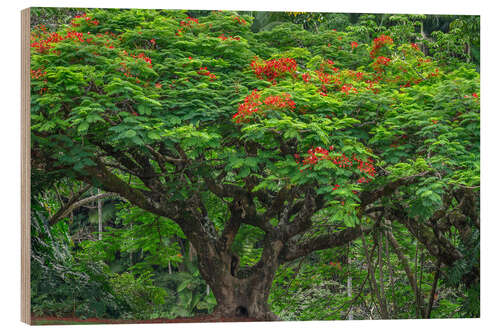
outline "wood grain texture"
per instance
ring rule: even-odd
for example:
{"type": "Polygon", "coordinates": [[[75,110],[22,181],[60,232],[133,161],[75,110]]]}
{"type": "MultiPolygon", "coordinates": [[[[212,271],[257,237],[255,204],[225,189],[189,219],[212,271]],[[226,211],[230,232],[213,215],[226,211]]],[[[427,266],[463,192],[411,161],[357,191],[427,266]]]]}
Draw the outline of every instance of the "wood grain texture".
{"type": "Polygon", "coordinates": [[[31,179],[30,156],[30,8],[21,11],[21,321],[31,325],[30,279],[30,211],[30,189],[31,179]]]}

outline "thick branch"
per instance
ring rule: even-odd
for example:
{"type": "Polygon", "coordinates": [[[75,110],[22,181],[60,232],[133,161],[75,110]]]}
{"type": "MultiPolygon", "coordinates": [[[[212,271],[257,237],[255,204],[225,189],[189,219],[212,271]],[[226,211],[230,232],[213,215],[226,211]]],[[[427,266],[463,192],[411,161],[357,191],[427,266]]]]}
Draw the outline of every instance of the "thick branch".
{"type": "Polygon", "coordinates": [[[97,195],[96,195],[85,198],[79,201],[75,202],[69,205],[67,204],[60,209],[49,221],[49,226],[54,224],[61,219],[65,218],[69,214],[76,209],[91,202],[97,201],[97,200],[111,197],[120,196],[115,193],[102,193],[97,195]]]}
{"type": "Polygon", "coordinates": [[[345,229],[336,233],[314,237],[304,242],[298,243],[292,242],[283,249],[279,259],[282,262],[290,261],[306,255],[314,251],[319,250],[346,245],[350,242],[356,239],[362,235],[362,233],[371,230],[371,226],[364,226],[358,225],[358,226],[345,229]]]}
{"type": "MultiPolygon", "coordinates": [[[[279,233],[281,234],[281,238],[285,241],[300,233],[305,231],[311,226],[312,222],[312,217],[317,210],[316,197],[314,191],[310,190],[306,190],[306,194],[300,209],[295,216],[295,218],[289,223],[288,219],[281,219],[279,226],[279,233]]],[[[289,213],[288,216],[292,216],[289,213]]]]}
{"type": "Polygon", "coordinates": [[[272,201],[272,203],[268,209],[267,210],[265,216],[266,219],[269,219],[278,215],[284,203],[287,199],[288,198],[290,193],[291,193],[291,190],[286,187],[283,187],[276,195],[272,201]]]}
{"type": "Polygon", "coordinates": [[[375,190],[367,192],[361,192],[361,202],[360,206],[365,207],[383,197],[387,197],[396,191],[399,187],[409,185],[416,182],[419,177],[426,175],[428,171],[415,175],[403,178],[398,179],[394,181],[390,182],[375,190]]]}
{"type": "MultiPolygon", "coordinates": [[[[396,208],[389,209],[390,214],[393,216],[409,230],[416,239],[426,247],[430,254],[439,259],[446,265],[450,266],[457,260],[461,259],[463,256],[458,249],[449,242],[446,238],[442,237],[438,239],[433,232],[429,230],[426,226],[413,219],[410,219],[402,206],[398,205],[396,208]]],[[[443,211],[439,210],[434,215],[441,215],[443,211]]],[[[433,216],[429,220],[436,220],[437,216],[433,216]]]]}
{"type": "Polygon", "coordinates": [[[162,154],[149,145],[145,145],[145,146],[155,157],[158,163],[162,162],[166,163],[181,164],[188,161],[185,160],[176,158],[175,158],[162,154]]]}
{"type": "Polygon", "coordinates": [[[108,192],[116,193],[143,209],[174,220],[178,218],[180,210],[178,206],[175,202],[170,202],[169,205],[162,205],[152,199],[153,195],[148,195],[149,192],[145,191],[141,191],[131,186],[112,173],[98,160],[96,160],[97,166],[86,167],[85,170],[88,175],[81,175],[80,178],[89,184],[93,184],[96,179],[102,186],[102,188],[108,192]]]}
{"type": "Polygon", "coordinates": [[[204,177],[205,184],[206,184],[208,189],[218,197],[223,198],[229,197],[234,198],[246,196],[247,192],[242,188],[238,186],[230,184],[218,184],[208,177],[204,177]]]}

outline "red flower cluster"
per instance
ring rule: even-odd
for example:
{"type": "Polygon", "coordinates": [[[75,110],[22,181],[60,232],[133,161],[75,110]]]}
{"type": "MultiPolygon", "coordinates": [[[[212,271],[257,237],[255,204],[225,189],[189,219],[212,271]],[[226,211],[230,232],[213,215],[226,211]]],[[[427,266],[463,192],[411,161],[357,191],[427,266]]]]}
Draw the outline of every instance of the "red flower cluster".
{"type": "Polygon", "coordinates": [[[412,48],[418,51],[420,51],[420,49],[418,45],[414,43],[412,43],[411,46],[412,48]]]}
{"type": "Polygon", "coordinates": [[[439,70],[437,67],[434,72],[435,73],[430,73],[429,72],[428,77],[435,77],[439,75],[439,70]]]}
{"type": "Polygon", "coordinates": [[[376,72],[382,72],[383,70],[383,66],[387,66],[391,59],[386,57],[380,56],[379,56],[373,64],[373,67],[376,72]]]}
{"type": "Polygon", "coordinates": [[[367,183],[370,181],[367,179],[363,176],[364,177],[359,178],[357,182],[361,184],[362,183],[367,183]]]}
{"type": "Polygon", "coordinates": [[[356,161],[358,164],[358,170],[367,174],[371,176],[371,177],[375,177],[376,173],[373,163],[373,160],[370,158],[367,159],[367,161],[363,161],[363,160],[357,158],[356,155],[352,155],[352,160],[356,161]]]}
{"type": "MultiPolygon", "coordinates": [[[[353,161],[357,163],[357,169],[361,172],[373,178],[377,175],[373,164],[373,160],[369,158],[365,161],[360,159],[354,154],[352,155],[350,160],[343,152],[342,156],[331,157],[329,154],[330,152],[335,153],[333,146],[330,146],[328,150],[324,148],[320,147],[312,148],[308,150],[308,156],[301,161],[300,160],[300,155],[296,154],[294,155],[297,164],[308,165],[313,165],[317,163],[321,160],[329,160],[336,165],[341,168],[349,168],[353,166],[353,161]]],[[[371,181],[371,178],[363,176],[358,179],[357,183],[367,183],[371,181]]],[[[332,190],[336,190],[340,187],[337,183],[332,190]]]]}
{"type": "Polygon", "coordinates": [[[376,54],[379,50],[381,48],[385,45],[388,44],[393,44],[393,41],[391,37],[390,36],[382,35],[374,39],[372,49],[370,53],[370,57],[373,58],[375,58],[376,54]]]}
{"type": "MultiPolygon", "coordinates": [[[[130,54],[125,50],[124,49],[123,53],[125,56],[129,56],[136,59],[141,59],[147,63],[149,68],[152,68],[152,62],[151,58],[147,57],[143,52],[139,53],[137,56],[132,54],[130,54]]],[[[113,48],[111,45],[109,48],[113,48]]]]}
{"type": "Polygon", "coordinates": [[[30,70],[31,74],[31,78],[34,79],[38,79],[45,76],[47,73],[46,71],[42,71],[41,67],[40,69],[34,70],[32,69],[30,70]]]}
{"type": "Polygon", "coordinates": [[[291,98],[289,94],[285,94],[274,96],[269,96],[264,99],[264,101],[261,101],[261,94],[255,89],[251,94],[246,97],[243,103],[239,105],[238,112],[231,117],[235,119],[236,123],[240,123],[246,121],[247,117],[255,113],[261,113],[262,111],[276,109],[274,110],[283,109],[295,109],[295,102],[291,98]],[[262,104],[266,105],[266,109],[262,109],[262,104]]]}
{"type": "Polygon", "coordinates": [[[148,63],[150,68],[152,67],[152,63],[151,58],[148,57],[142,52],[140,53],[135,57],[134,55],[130,55],[135,58],[142,59],[147,63],[148,63]]]}
{"type": "Polygon", "coordinates": [[[295,59],[289,58],[280,58],[267,61],[263,61],[259,59],[252,61],[251,66],[253,68],[254,72],[259,79],[265,79],[271,82],[275,82],[276,78],[281,77],[285,72],[293,73],[296,71],[297,65],[295,59]]]}
{"type": "Polygon", "coordinates": [[[277,109],[283,109],[288,107],[291,109],[295,109],[295,102],[291,99],[289,94],[282,94],[281,96],[277,95],[278,96],[269,96],[264,99],[264,104],[277,109]]]}
{"type": "Polygon", "coordinates": [[[334,61],[329,59],[325,62],[321,63],[319,70],[316,70],[316,73],[320,82],[323,83],[318,91],[321,96],[327,96],[328,88],[327,90],[327,85],[332,84],[336,84],[339,88],[342,84],[341,78],[343,74],[339,73],[339,68],[334,67],[334,61]],[[324,70],[328,70],[334,72],[331,74],[324,70]]]}
{"type": "Polygon", "coordinates": [[[377,64],[382,65],[387,65],[391,60],[390,58],[382,57],[384,56],[379,56],[376,61],[377,64]]]}
{"type": "MultiPolygon", "coordinates": [[[[331,83],[333,81],[335,81],[334,75],[329,74],[321,71],[316,71],[317,75],[318,75],[318,79],[323,83],[323,85],[331,83]]],[[[340,83],[340,81],[337,82],[340,83]]]]}
{"type": "Polygon", "coordinates": [[[223,34],[217,37],[218,38],[224,41],[224,40],[228,40],[227,39],[239,41],[240,39],[240,37],[236,37],[230,36],[226,37],[224,34],[223,32],[223,34]]]}
{"type": "Polygon", "coordinates": [[[347,95],[348,95],[351,90],[352,90],[352,93],[358,93],[357,89],[353,87],[351,86],[353,85],[346,85],[344,84],[341,89],[341,91],[347,95]]]}
{"type": "Polygon", "coordinates": [[[52,33],[47,35],[49,36],[45,39],[40,39],[31,43],[31,47],[38,48],[39,53],[43,53],[49,49],[53,48],[53,44],[58,43],[67,39],[76,40],[83,43],[84,42],[91,43],[93,42],[91,38],[84,38],[83,33],[74,31],[70,31],[65,35],[60,35],[57,33],[52,33]]]}
{"type": "Polygon", "coordinates": [[[181,33],[184,32],[184,29],[188,29],[192,27],[194,25],[199,25],[198,19],[189,17],[185,17],[187,18],[185,20],[181,20],[179,23],[181,27],[181,28],[177,30],[176,35],[177,36],[181,36],[181,33]]]}
{"type": "Polygon", "coordinates": [[[415,79],[408,81],[404,84],[402,84],[401,83],[400,88],[407,87],[411,87],[411,86],[419,83],[422,82],[422,79],[415,79]]]}
{"type": "MultiPolygon", "coordinates": [[[[123,55],[132,57],[132,58],[136,59],[136,63],[138,59],[141,59],[147,63],[149,68],[152,68],[152,62],[151,58],[148,57],[142,52],[137,55],[130,54],[125,50],[123,50],[123,55]]],[[[136,76],[131,74],[131,72],[125,62],[120,62],[121,68],[122,69],[118,69],[124,73],[122,74],[128,78],[136,79],[135,80],[136,83],[141,83],[141,80],[136,76]]],[[[109,46],[109,48],[114,48],[111,46],[109,46]]],[[[144,84],[148,86],[148,83],[144,84]]]]}
{"type": "Polygon", "coordinates": [[[418,65],[419,67],[423,64],[421,63],[427,63],[431,62],[431,59],[427,58],[427,59],[420,58],[416,61],[418,61],[417,67],[418,65]]]}
{"type": "Polygon", "coordinates": [[[246,117],[254,113],[259,111],[259,107],[262,103],[260,100],[261,97],[256,88],[251,94],[245,97],[244,103],[240,104],[237,113],[232,116],[233,120],[234,118],[237,124],[245,120],[246,117]]]}
{"type": "Polygon", "coordinates": [[[74,17],[71,21],[71,25],[74,27],[76,27],[80,26],[80,23],[76,23],[75,20],[76,19],[84,18],[87,22],[96,26],[99,25],[99,21],[95,19],[96,20],[92,20],[92,18],[87,16],[85,12],[83,15],[78,15],[74,17]]]}
{"type": "Polygon", "coordinates": [[[200,75],[207,76],[209,77],[211,81],[217,79],[215,74],[214,74],[207,70],[207,67],[200,67],[199,71],[197,73],[200,75]]]}
{"type": "Polygon", "coordinates": [[[341,168],[352,167],[352,162],[343,152],[342,156],[335,157],[331,158],[332,162],[336,165],[337,165],[341,168]]]}
{"type": "Polygon", "coordinates": [[[180,23],[181,26],[191,27],[193,23],[195,24],[199,24],[198,19],[195,18],[187,17],[186,20],[181,20],[180,23]]]}
{"type": "Polygon", "coordinates": [[[125,62],[120,62],[121,68],[118,70],[124,73],[123,74],[125,77],[135,79],[136,84],[141,82],[138,77],[131,74],[130,70],[127,66],[125,62]]]}
{"type": "Polygon", "coordinates": [[[311,77],[310,74],[306,73],[304,73],[303,75],[302,73],[302,78],[304,82],[308,83],[311,77]]]}
{"type": "Polygon", "coordinates": [[[242,18],[237,16],[234,16],[232,17],[233,21],[239,22],[238,23],[241,25],[246,25],[247,22],[242,18]]]}
{"type": "MultiPolygon", "coordinates": [[[[85,36],[83,33],[74,31],[68,31],[65,35],[61,35],[57,33],[48,33],[45,28],[41,28],[41,34],[37,36],[32,36],[31,39],[32,40],[31,45],[32,48],[36,48],[40,53],[44,53],[53,48],[55,44],[65,40],[72,40],[77,41],[81,43],[86,43],[90,44],[97,45],[97,43],[92,37],[87,37],[91,33],[89,31],[85,36]]],[[[114,47],[113,45],[109,44],[109,40],[105,40],[107,41],[102,44],[106,47],[113,49],[114,47]]],[[[105,34],[116,38],[116,35],[112,33],[106,32],[105,34]]],[[[105,36],[102,34],[98,34],[95,36],[100,38],[105,36]]]]}
{"type": "Polygon", "coordinates": [[[67,38],[62,36],[57,33],[50,33],[47,38],[34,41],[30,44],[32,48],[37,48],[39,53],[43,53],[53,47],[51,44],[59,42],[67,38]]]}
{"type": "Polygon", "coordinates": [[[356,42],[351,42],[351,48],[353,49],[358,47],[358,43],[356,42]]]}
{"type": "MultiPolygon", "coordinates": [[[[307,153],[308,153],[308,156],[304,159],[302,160],[302,164],[305,165],[309,164],[312,165],[316,164],[319,160],[328,160],[332,159],[329,156],[329,152],[327,149],[317,146],[319,147],[309,149],[307,153]]],[[[333,146],[329,147],[333,149],[333,146]]],[[[297,158],[298,155],[294,156],[297,158]]],[[[299,161],[296,162],[299,163],[299,161]]]]}
{"type": "MultiPolygon", "coordinates": [[[[48,73],[41,68],[40,68],[36,70],[30,69],[31,77],[31,79],[39,79],[45,77],[47,74],[48,73]]],[[[47,92],[49,88],[45,87],[41,87],[43,88],[40,88],[39,93],[41,95],[47,92]]],[[[47,80],[46,78],[42,80],[44,84],[47,84],[47,80]]]]}

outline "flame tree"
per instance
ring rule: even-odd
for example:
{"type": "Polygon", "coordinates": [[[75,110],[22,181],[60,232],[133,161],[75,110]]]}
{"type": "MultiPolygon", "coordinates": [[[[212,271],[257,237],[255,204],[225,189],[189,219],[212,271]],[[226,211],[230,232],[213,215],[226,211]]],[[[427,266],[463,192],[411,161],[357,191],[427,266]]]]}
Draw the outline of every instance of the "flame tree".
{"type": "MultiPolygon", "coordinates": [[[[469,65],[441,66],[423,54],[415,40],[400,41],[384,33],[369,39],[362,30],[308,32],[292,24],[283,24],[270,31],[251,32],[252,17],[217,11],[195,19],[180,11],[130,10],[92,10],[52,33],[43,27],[32,28],[31,79],[32,168],[55,177],[67,177],[97,186],[103,191],[115,193],[136,206],[177,223],[196,250],[200,272],[217,299],[216,315],[244,314],[257,319],[275,319],[267,302],[273,278],[280,265],[322,249],[343,246],[367,233],[379,230],[386,219],[405,226],[430,254],[449,268],[464,258],[465,249],[450,239],[451,230],[458,231],[462,244],[469,244],[479,229],[479,75],[469,65]],[[242,268],[232,245],[243,224],[263,232],[260,260],[253,266],[242,268]],[[225,212],[223,221],[215,216],[221,209],[225,212]]],[[[480,269],[474,265],[464,279],[478,280],[480,269]]]]}

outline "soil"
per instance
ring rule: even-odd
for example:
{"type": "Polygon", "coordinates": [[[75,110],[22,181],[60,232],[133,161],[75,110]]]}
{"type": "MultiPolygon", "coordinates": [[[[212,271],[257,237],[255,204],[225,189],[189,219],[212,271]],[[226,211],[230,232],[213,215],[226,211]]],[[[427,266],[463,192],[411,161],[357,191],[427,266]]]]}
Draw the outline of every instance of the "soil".
{"type": "Polygon", "coordinates": [[[194,317],[184,317],[172,319],[162,318],[147,320],[133,320],[111,319],[91,318],[83,319],[75,317],[53,317],[47,316],[39,317],[32,315],[32,325],[74,325],[97,324],[134,324],[157,323],[199,323],[222,322],[254,322],[258,320],[252,318],[240,317],[217,317],[210,315],[206,315],[194,317]]]}

